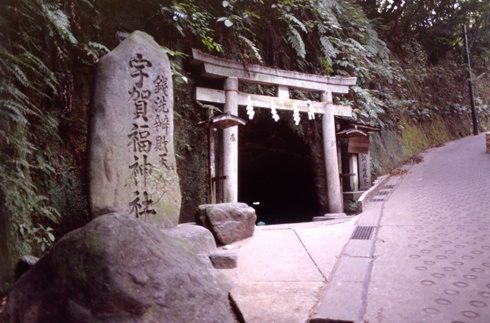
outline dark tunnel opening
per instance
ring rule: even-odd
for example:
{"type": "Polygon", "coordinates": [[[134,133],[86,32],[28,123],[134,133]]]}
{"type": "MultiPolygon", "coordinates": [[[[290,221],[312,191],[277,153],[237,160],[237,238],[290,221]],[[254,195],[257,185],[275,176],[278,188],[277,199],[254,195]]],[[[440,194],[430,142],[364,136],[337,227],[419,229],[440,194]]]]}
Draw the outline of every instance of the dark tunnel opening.
{"type": "MultiPolygon", "coordinates": [[[[281,115],[281,119],[276,123],[271,117],[271,112],[267,110],[256,111],[254,119],[248,121],[246,126],[239,128],[239,201],[247,203],[256,210],[257,220],[270,224],[305,222],[312,221],[313,217],[319,215],[320,209],[316,189],[313,166],[308,147],[298,134],[294,132],[290,125],[293,122],[286,120],[289,115],[281,115]]],[[[244,111],[240,111],[240,117],[249,120],[244,111]]]]}

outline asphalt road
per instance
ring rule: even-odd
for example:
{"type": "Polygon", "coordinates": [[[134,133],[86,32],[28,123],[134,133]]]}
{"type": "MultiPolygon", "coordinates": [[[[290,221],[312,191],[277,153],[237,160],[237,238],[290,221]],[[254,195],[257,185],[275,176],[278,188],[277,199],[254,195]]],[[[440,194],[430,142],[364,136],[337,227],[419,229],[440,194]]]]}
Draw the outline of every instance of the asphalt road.
{"type": "Polygon", "coordinates": [[[361,322],[490,322],[490,154],[486,153],[485,138],[483,134],[451,142],[442,147],[430,149],[419,155],[424,158],[421,163],[404,166],[409,172],[401,177],[392,177],[361,215],[358,224],[372,230],[372,234],[366,239],[349,240],[318,311],[318,323],[327,319],[361,322]]]}

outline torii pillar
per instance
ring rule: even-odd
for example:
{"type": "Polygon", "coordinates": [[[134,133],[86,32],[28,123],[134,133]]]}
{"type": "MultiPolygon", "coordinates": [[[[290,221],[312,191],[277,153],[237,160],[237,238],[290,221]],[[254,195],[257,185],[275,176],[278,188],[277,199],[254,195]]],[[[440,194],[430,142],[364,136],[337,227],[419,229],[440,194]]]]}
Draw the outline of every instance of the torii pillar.
{"type": "MultiPolygon", "coordinates": [[[[231,127],[223,130],[223,159],[222,157],[223,165],[223,175],[227,176],[223,183],[223,202],[238,202],[238,127],[231,127]]],[[[228,77],[224,83],[225,97],[224,112],[234,115],[238,115],[238,79],[235,77],[228,77]]]]}
{"type": "Polygon", "coordinates": [[[327,188],[327,198],[329,213],[343,213],[342,196],[340,184],[340,177],[337,150],[336,133],[332,92],[323,92],[321,95],[321,101],[325,102],[325,110],[322,122],[323,132],[324,155],[326,172],[327,188]]]}

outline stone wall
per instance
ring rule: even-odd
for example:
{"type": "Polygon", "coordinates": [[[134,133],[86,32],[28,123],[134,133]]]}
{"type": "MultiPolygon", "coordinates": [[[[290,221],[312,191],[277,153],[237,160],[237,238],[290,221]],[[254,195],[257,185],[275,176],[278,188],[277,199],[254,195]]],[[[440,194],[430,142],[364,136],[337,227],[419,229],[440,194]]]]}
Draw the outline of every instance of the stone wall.
{"type": "MultiPolygon", "coordinates": [[[[471,135],[472,131],[472,125],[470,115],[455,115],[440,117],[424,122],[417,123],[409,122],[408,119],[402,119],[398,124],[395,129],[384,129],[379,133],[375,133],[371,134],[371,141],[370,145],[372,161],[373,179],[382,175],[388,174],[390,170],[400,165],[407,159],[428,148],[443,144],[449,141],[471,135]]],[[[480,122],[480,129],[490,129],[489,121],[485,119],[480,122]]]]}

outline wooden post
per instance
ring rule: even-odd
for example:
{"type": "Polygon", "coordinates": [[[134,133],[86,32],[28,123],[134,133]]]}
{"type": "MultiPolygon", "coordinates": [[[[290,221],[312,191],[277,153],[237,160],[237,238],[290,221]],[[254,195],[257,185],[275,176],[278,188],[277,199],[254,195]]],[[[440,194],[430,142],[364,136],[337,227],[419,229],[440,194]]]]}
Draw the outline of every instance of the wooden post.
{"type": "MultiPolygon", "coordinates": [[[[223,130],[223,175],[228,177],[223,184],[223,202],[238,202],[238,127],[231,127],[223,130]]],[[[224,112],[234,115],[238,115],[238,79],[235,77],[230,77],[225,80],[224,86],[225,94],[225,99],[224,112]]]]}
{"type": "Polygon", "coordinates": [[[487,132],[486,135],[486,150],[487,148],[486,152],[490,154],[490,132],[487,132]]]}
{"type": "Polygon", "coordinates": [[[343,213],[339,170],[336,139],[335,122],[333,105],[332,92],[323,92],[321,95],[321,101],[326,102],[325,107],[325,112],[323,118],[323,131],[324,155],[326,171],[327,189],[327,197],[329,213],[343,213]]]}
{"type": "Polygon", "coordinates": [[[277,89],[277,95],[275,95],[279,98],[285,99],[289,99],[289,88],[285,86],[278,86],[277,89]]]}
{"type": "Polygon", "coordinates": [[[209,115],[208,134],[208,153],[209,159],[208,157],[209,169],[208,180],[209,190],[208,203],[212,204],[216,204],[216,184],[214,180],[216,175],[215,164],[215,151],[214,134],[214,130],[212,126],[211,120],[213,113],[211,109],[209,109],[209,115]]]}
{"type": "Polygon", "coordinates": [[[468,40],[467,33],[466,25],[463,25],[463,34],[465,42],[466,54],[465,56],[467,64],[468,82],[469,88],[470,102],[472,115],[473,127],[473,133],[474,135],[478,135],[478,121],[477,114],[475,106],[473,88],[473,83],[471,67],[470,53],[468,40]]]}

